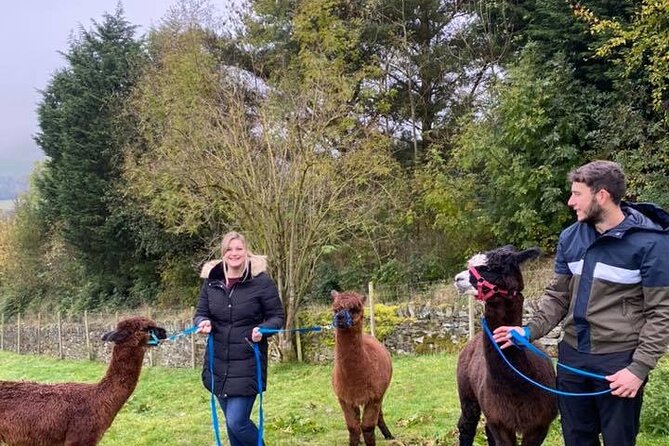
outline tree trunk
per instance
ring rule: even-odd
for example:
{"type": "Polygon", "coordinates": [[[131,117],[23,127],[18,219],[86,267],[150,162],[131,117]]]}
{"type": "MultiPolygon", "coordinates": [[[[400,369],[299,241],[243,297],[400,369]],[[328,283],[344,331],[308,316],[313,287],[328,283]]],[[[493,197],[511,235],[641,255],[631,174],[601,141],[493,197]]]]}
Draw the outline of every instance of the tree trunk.
{"type": "MultiPolygon", "coordinates": [[[[290,330],[294,328],[294,324],[296,311],[294,299],[292,294],[282,289],[284,286],[285,282],[281,276],[279,276],[278,281],[280,285],[279,289],[281,294],[284,307],[285,318],[284,327],[286,330],[290,330]]],[[[280,333],[278,338],[279,342],[278,346],[281,358],[281,362],[296,362],[297,356],[294,344],[294,338],[293,333],[289,332],[280,333]]]]}
{"type": "Polygon", "coordinates": [[[293,344],[293,340],[294,336],[290,333],[281,333],[279,336],[279,346],[281,357],[281,362],[295,362],[297,358],[296,352],[293,344]]]}

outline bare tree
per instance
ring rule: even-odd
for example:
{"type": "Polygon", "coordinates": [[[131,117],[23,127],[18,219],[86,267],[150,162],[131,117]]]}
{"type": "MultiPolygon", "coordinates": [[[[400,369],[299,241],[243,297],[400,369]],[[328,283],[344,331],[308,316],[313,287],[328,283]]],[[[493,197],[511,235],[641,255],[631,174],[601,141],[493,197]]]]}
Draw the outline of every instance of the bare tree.
{"type": "MultiPolygon", "coordinates": [[[[293,327],[296,315],[313,280],[316,267],[326,247],[358,234],[378,234],[383,222],[380,216],[393,206],[399,169],[389,152],[388,139],[375,130],[376,126],[359,118],[349,101],[351,87],[346,79],[323,72],[299,83],[286,82],[270,88],[241,70],[216,67],[214,61],[204,54],[199,57],[192,53],[205,50],[189,43],[180,48],[172,44],[169,48],[182,56],[166,57],[153,74],[147,75],[135,103],[138,114],[145,117],[148,147],[128,158],[127,176],[132,185],[131,192],[145,202],[145,209],[178,231],[191,231],[205,224],[219,233],[232,228],[245,232],[254,250],[268,255],[273,277],[277,283],[286,312],[286,328],[293,327]]],[[[295,357],[290,335],[281,336],[281,349],[285,359],[295,357]]]]}

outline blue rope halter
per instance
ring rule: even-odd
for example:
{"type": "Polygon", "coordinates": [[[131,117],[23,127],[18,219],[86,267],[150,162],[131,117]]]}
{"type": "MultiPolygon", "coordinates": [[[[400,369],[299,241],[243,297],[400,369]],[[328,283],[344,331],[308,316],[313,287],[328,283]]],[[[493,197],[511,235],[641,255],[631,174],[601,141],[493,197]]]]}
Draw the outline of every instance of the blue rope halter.
{"type": "MultiPolygon", "coordinates": [[[[611,392],[611,388],[602,391],[579,393],[561,391],[544,385],[527,376],[517,369],[506,357],[494,339],[485,319],[481,318],[481,323],[484,331],[492,344],[505,363],[520,377],[543,390],[557,395],[571,397],[581,397],[602,395],[611,392]]],[[[574,368],[558,363],[558,365],[575,373],[580,375],[607,381],[604,376],[574,368]]],[[[512,331],[512,337],[519,340],[520,343],[526,346],[531,344],[532,348],[527,348],[534,353],[539,352],[542,357],[550,359],[546,354],[542,352],[517,333],[516,337],[512,331]]]]}

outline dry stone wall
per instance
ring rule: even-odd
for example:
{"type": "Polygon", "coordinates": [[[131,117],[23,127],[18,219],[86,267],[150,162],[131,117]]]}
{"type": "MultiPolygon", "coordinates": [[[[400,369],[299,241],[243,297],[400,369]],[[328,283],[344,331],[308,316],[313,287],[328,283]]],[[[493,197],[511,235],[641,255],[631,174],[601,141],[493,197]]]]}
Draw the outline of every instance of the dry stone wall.
{"type": "MultiPolygon", "coordinates": [[[[86,321],[76,320],[42,323],[33,320],[4,322],[0,327],[0,349],[27,354],[39,354],[66,359],[83,360],[87,359],[108,362],[112,345],[102,342],[102,335],[116,327],[116,317],[106,318],[90,317],[86,321]]],[[[467,341],[469,322],[467,309],[457,305],[438,305],[425,302],[398,305],[397,314],[401,322],[391,328],[381,340],[394,355],[426,354],[440,352],[456,352],[467,341]]],[[[149,350],[144,362],[146,366],[185,367],[200,367],[205,350],[206,337],[199,335],[186,335],[149,350]]],[[[317,363],[328,362],[333,359],[334,334],[330,330],[319,333],[301,335],[301,340],[304,361],[317,363]]],[[[155,318],[172,336],[191,326],[190,318],[155,318]]],[[[562,331],[558,328],[541,341],[550,353],[553,353],[562,331]]],[[[272,360],[279,360],[276,346],[271,346],[272,360]]],[[[532,302],[527,303],[525,316],[529,317],[533,310],[532,302]]],[[[479,332],[479,309],[474,318],[479,332]]],[[[269,342],[276,343],[274,336],[269,342]]]]}

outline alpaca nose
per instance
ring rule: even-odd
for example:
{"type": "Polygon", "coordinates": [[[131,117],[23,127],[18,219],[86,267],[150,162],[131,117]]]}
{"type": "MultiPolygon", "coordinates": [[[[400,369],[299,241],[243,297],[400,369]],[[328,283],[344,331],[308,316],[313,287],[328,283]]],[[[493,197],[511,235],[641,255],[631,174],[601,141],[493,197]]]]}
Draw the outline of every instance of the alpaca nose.
{"type": "Polygon", "coordinates": [[[333,326],[340,328],[350,328],[352,325],[352,319],[350,313],[347,309],[339,311],[335,313],[334,317],[333,326]]]}

